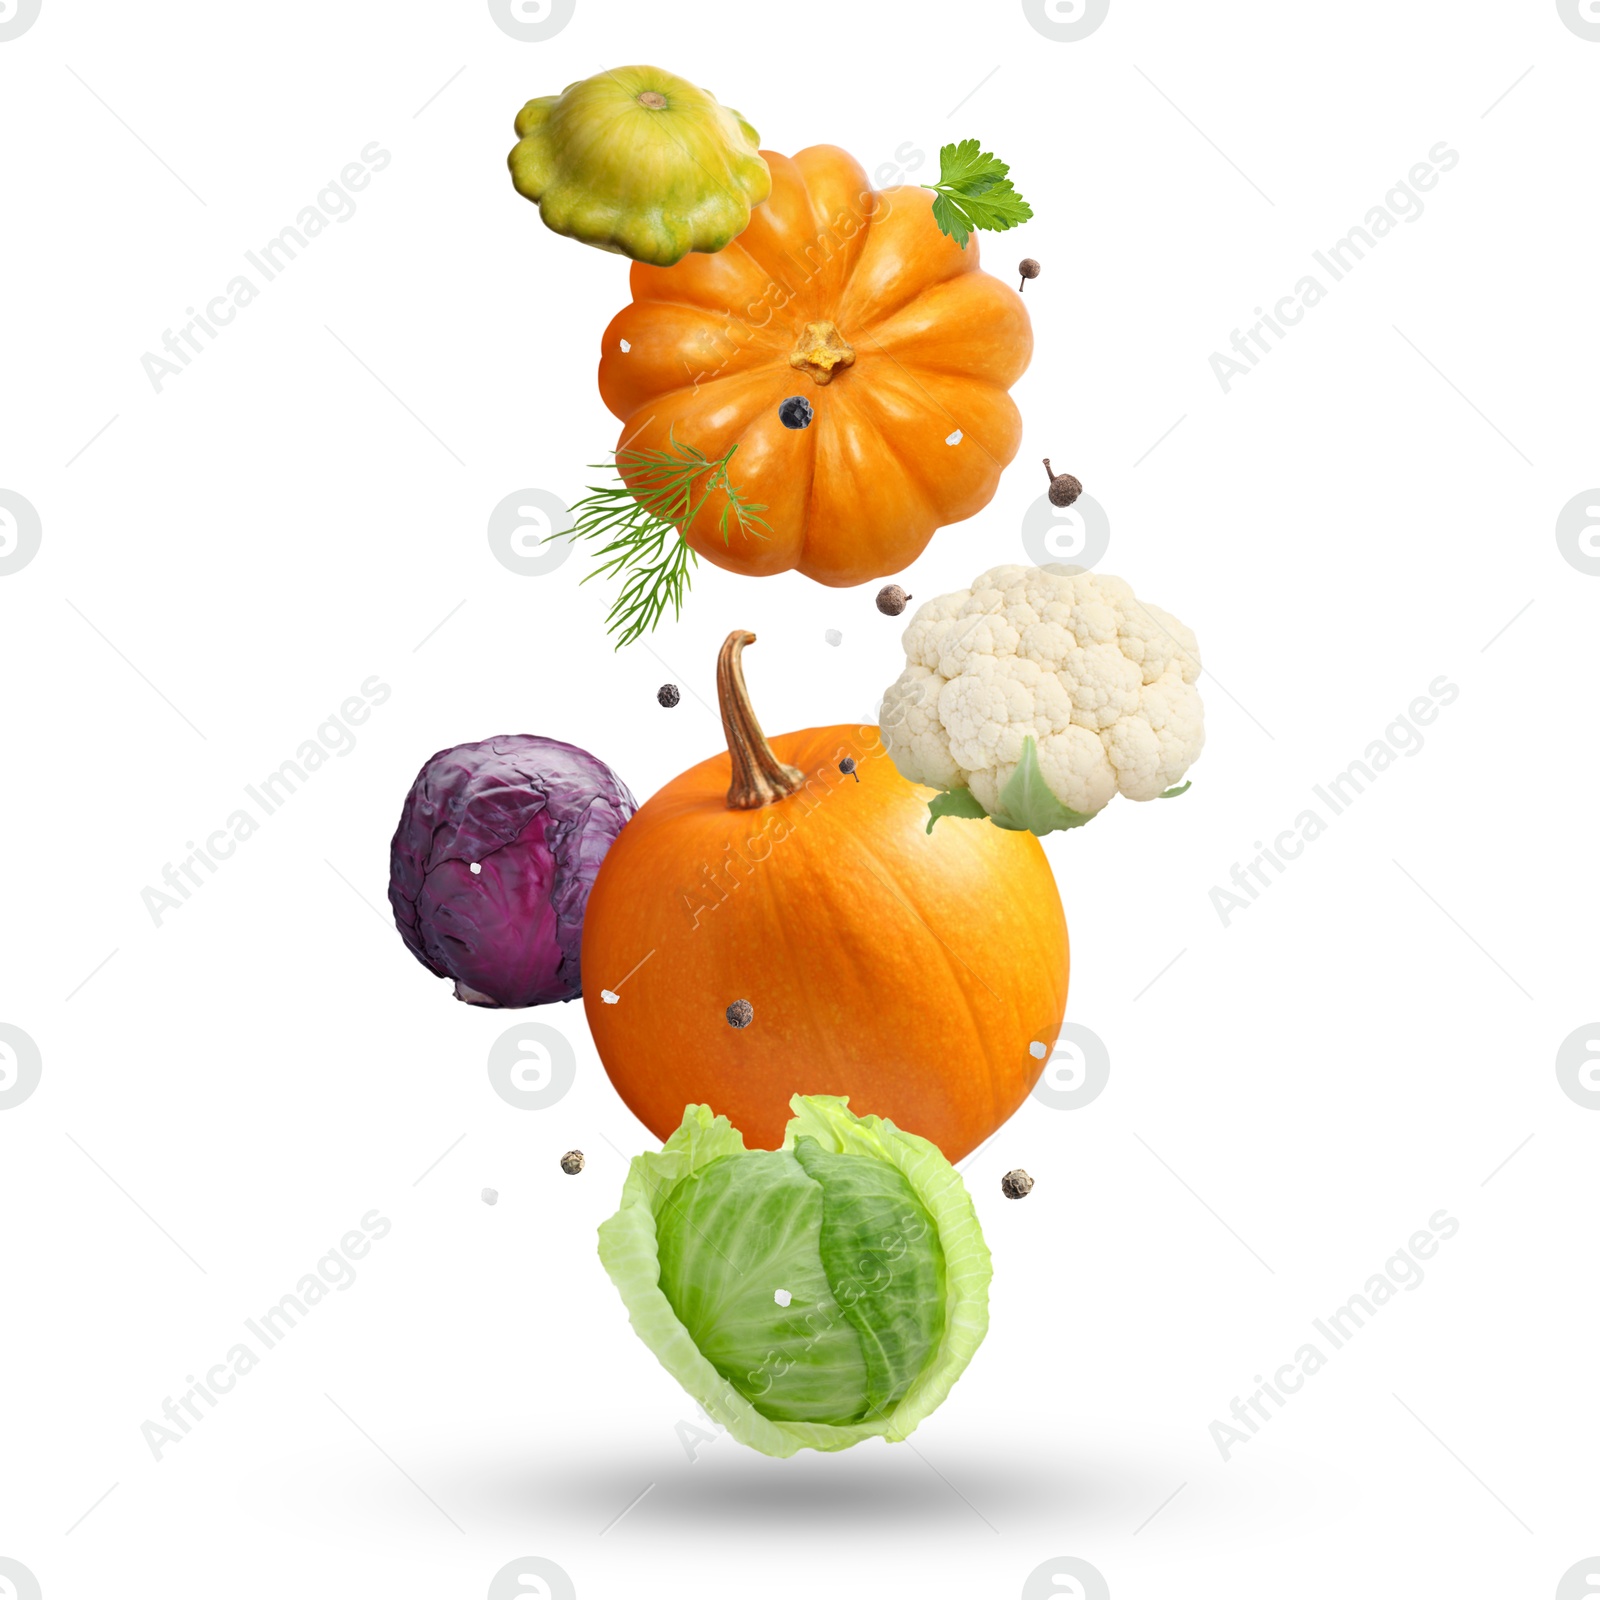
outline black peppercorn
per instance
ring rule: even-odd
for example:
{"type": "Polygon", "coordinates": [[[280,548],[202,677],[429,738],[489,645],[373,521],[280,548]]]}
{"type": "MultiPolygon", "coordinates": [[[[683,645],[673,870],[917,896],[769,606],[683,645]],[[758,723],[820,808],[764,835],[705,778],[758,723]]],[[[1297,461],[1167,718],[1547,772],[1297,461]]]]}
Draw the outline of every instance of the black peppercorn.
{"type": "Polygon", "coordinates": [[[1002,1192],[1008,1199],[1020,1199],[1026,1197],[1034,1185],[1034,1181],[1023,1169],[1016,1169],[1005,1174],[1001,1181],[1002,1192]]]}
{"type": "Polygon", "coordinates": [[[876,604],[881,613],[890,616],[897,616],[903,613],[908,602],[912,597],[899,585],[891,584],[883,587],[876,596],[876,604]]]}
{"type": "Polygon", "coordinates": [[[779,418],[785,427],[794,430],[807,428],[813,420],[813,408],[809,400],[803,396],[797,395],[784,399],[779,405],[779,418]]]}
{"type": "Polygon", "coordinates": [[[747,999],[740,999],[729,1005],[726,1010],[726,1019],[729,1025],[736,1029],[742,1029],[749,1026],[753,1019],[753,1007],[747,999]]]}
{"type": "Polygon", "coordinates": [[[856,783],[861,782],[856,769],[856,760],[852,757],[846,757],[839,762],[839,770],[842,774],[854,776],[856,783]]]}
{"type": "Polygon", "coordinates": [[[661,686],[657,693],[658,703],[664,708],[674,708],[680,703],[681,695],[677,685],[669,683],[661,686]]]}

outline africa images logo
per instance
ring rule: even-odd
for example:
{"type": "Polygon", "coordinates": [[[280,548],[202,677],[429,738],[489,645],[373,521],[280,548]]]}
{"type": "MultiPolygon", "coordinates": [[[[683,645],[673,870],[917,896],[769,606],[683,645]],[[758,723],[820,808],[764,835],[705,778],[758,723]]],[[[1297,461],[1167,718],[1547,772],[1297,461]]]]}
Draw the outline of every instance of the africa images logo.
{"type": "Polygon", "coordinates": [[[9,576],[25,569],[38,553],[42,542],[42,526],[39,513],[25,497],[10,490],[0,488],[0,577],[9,576]]]}
{"type": "Polygon", "coordinates": [[[42,1077],[42,1057],[38,1046],[25,1031],[8,1023],[0,1023],[0,1111],[10,1110],[24,1103],[37,1089],[42,1077]]]}
{"type": "MultiPolygon", "coordinates": [[[[40,16],[42,0],[0,0],[0,43],[8,42],[19,38],[29,30],[40,16]]],[[[1,1576],[4,1568],[0,1568],[1,1576]]]]}
{"type": "Polygon", "coordinates": [[[553,38],[567,26],[575,12],[576,0],[488,0],[490,14],[496,24],[506,35],[519,42],[537,43],[553,38]]]}
{"type": "Polygon", "coordinates": [[[9,1600],[13,1596],[18,1600],[42,1600],[42,1592],[38,1581],[32,1572],[20,1562],[0,1556],[0,1595],[9,1600]]]}

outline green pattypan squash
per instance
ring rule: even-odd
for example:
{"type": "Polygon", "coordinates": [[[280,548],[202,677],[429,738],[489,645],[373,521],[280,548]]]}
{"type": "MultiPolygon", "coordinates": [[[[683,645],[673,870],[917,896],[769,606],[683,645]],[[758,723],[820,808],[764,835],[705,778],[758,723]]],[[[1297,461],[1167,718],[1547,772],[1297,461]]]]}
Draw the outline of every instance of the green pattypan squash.
{"type": "Polygon", "coordinates": [[[546,227],[591,245],[664,268],[691,251],[716,252],[748,226],[752,208],[766,199],[772,182],[754,128],[707,92],[668,72],[647,65],[612,69],[568,86],[560,95],[529,100],[515,121],[519,141],[508,158],[516,190],[537,204],[546,227]]]}

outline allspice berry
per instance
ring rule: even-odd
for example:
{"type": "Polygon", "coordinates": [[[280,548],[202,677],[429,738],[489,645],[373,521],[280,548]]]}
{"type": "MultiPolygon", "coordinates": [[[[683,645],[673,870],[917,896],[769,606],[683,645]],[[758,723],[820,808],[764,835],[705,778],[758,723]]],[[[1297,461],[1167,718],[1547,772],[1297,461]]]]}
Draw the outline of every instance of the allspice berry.
{"type": "Polygon", "coordinates": [[[1023,1169],[1016,1169],[1005,1174],[1001,1181],[1002,1194],[1009,1199],[1020,1199],[1026,1197],[1034,1185],[1034,1180],[1023,1169]]]}
{"type": "Polygon", "coordinates": [[[561,1169],[568,1175],[576,1175],[583,1170],[585,1163],[585,1157],[581,1151],[575,1149],[567,1151],[560,1159],[561,1169]]]}
{"type": "Polygon", "coordinates": [[[749,1026],[753,1019],[753,1007],[747,999],[740,999],[729,1005],[725,1013],[728,1024],[735,1029],[742,1029],[749,1026]]]}
{"type": "Polygon", "coordinates": [[[674,708],[680,703],[681,695],[677,685],[669,683],[661,686],[657,693],[658,703],[664,708],[674,708]]]}
{"type": "Polygon", "coordinates": [[[889,616],[897,616],[903,613],[911,597],[900,585],[890,584],[883,587],[876,596],[876,605],[880,612],[889,616]]]}
{"type": "Polygon", "coordinates": [[[856,769],[857,764],[854,758],[848,756],[839,761],[838,769],[842,774],[853,776],[856,782],[860,782],[859,776],[856,769]]]}
{"type": "Polygon", "coordinates": [[[1024,291],[1026,280],[1034,279],[1039,276],[1041,269],[1040,263],[1035,258],[1025,258],[1020,261],[1018,268],[1022,280],[1019,284],[1019,293],[1024,291]]]}
{"type": "Polygon", "coordinates": [[[1048,497],[1052,505],[1063,508],[1071,506],[1081,495],[1083,487],[1080,481],[1071,474],[1054,474],[1049,459],[1045,457],[1043,464],[1050,479],[1048,497]]]}

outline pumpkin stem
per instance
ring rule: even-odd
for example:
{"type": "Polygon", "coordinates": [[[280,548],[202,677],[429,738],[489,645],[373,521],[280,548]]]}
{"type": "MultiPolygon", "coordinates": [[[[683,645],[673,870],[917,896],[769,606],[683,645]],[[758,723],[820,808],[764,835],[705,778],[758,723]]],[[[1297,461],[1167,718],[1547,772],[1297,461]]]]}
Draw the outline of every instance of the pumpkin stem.
{"type": "Polygon", "coordinates": [[[730,809],[752,810],[772,804],[797,792],[805,783],[805,774],[777,758],[764,734],[752,706],[742,670],[742,647],[757,640],[749,631],[734,631],[727,637],[718,655],[717,674],[719,703],[733,771],[727,801],[730,809]]]}
{"type": "Polygon", "coordinates": [[[854,364],[856,357],[853,348],[843,337],[831,321],[823,320],[808,322],[789,358],[789,365],[796,370],[809,373],[818,385],[827,385],[835,375],[835,368],[846,368],[854,364]]]}

